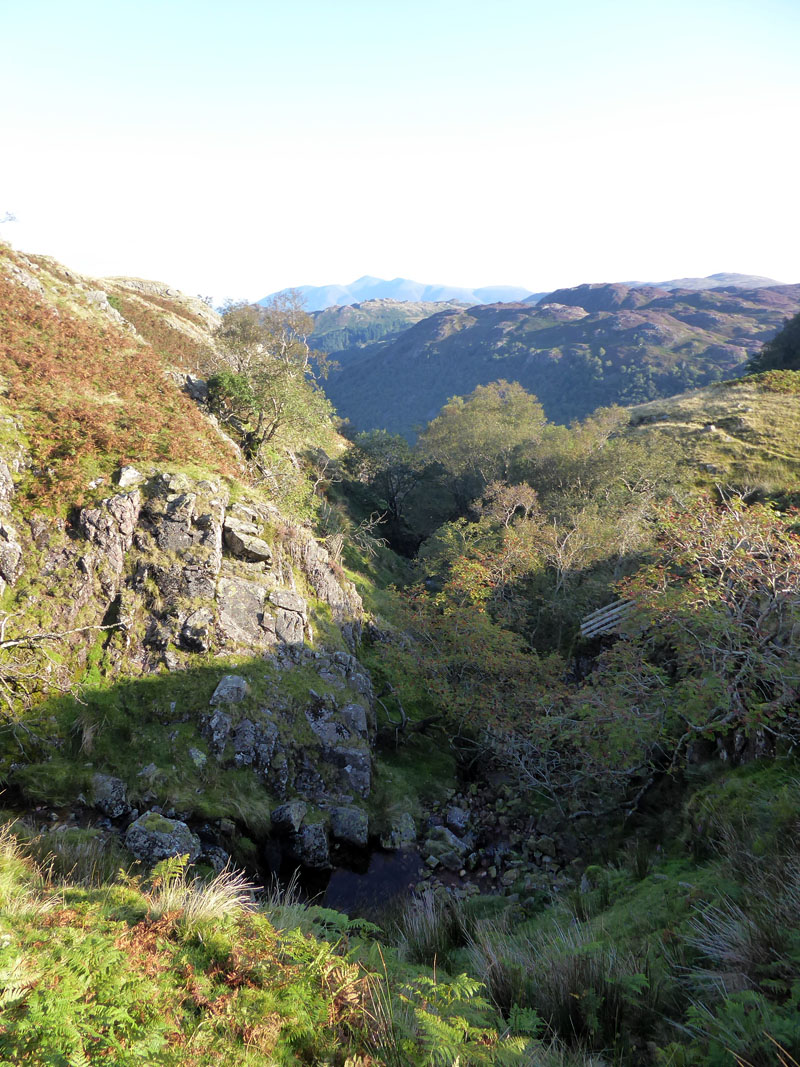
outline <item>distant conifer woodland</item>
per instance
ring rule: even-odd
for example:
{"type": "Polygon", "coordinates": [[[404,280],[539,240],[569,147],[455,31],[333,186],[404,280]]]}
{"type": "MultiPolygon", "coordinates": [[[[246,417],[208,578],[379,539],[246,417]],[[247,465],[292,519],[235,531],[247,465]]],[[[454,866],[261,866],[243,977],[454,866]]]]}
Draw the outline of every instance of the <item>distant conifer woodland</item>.
{"type": "Polygon", "coordinates": [[[459,305],[378,300],[309,316],[294,292],[221,310],[154,281],[82,277],[49,258],[0,247],[0,1061],[34,1067],[316,1065],[335,1067],[789,1067],[800,1062],[800,286],[691,291],[583,285],[527,304],[459,305]]]}

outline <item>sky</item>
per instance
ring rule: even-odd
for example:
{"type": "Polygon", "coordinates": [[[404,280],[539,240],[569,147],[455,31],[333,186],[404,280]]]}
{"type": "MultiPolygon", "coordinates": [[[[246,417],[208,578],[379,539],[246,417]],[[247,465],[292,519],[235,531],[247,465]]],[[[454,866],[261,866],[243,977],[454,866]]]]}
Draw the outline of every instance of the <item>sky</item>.
{"type": "Polygon", "coordinates": [[[800,283],[800,136],[800,2],[796,0],[436,0],[191,0],[6,0],[0,22],[0,212],[17,216],[0,233],[21,251],[47,253],[83,274],[155,277],[193,294],[254,300],[285,286],[348,283],[363,274],[471,287],[508,283],[539,291],[596,281],[657,280],[735,270],[800,283]]]}

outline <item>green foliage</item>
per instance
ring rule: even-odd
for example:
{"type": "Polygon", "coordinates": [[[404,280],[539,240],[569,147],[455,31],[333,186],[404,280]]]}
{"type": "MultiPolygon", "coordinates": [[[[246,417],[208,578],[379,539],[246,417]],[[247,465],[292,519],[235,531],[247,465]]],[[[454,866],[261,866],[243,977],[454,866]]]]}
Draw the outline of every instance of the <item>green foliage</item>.
{"type": "Polygon", "coordinates": [[[545,418],[541,404],[517,383],[500,380],[489,385],[479,386],[467,397],[453,397],[420,436],[417,447],[423,462],[441,464],[450,479],[455,479],[457,497],[467,502],[478,495],[489,482],[507,477],[514,449],[522,443],[535,440],[544,428],[545,418]]]}

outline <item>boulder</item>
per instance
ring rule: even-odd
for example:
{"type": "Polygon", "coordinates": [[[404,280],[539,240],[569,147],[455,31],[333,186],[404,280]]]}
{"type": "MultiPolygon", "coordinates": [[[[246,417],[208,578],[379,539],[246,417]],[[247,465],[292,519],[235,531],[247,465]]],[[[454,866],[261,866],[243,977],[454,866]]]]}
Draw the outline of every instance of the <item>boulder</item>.
{"type": "Polygon", "coordinates": [[[320,822],[303,825],[297,834],[293,835],[290,847],[292,853],[299,862],[307,867],[317,869],[325,869],[331,866],[330,861],[328,837],[326,825],[320,822]]]}
{"type": "Polygon", "coordinates": [[[130,488],[142,481],[144,477],[136,468],[130,465],[125,465],[120,468],[115,475],[115,479],[119,487],[123,489],[130,488]]]}
{"type": "Polygon", "coordinates": [[[362,848],[366,848],[368,841],[369,820],[366,811],[357,807],[348,806],[331,808],[331,834],[338,840],[362,848]]]}
{"type": "Polygon", "coordinates": [[[92,795],[94,807],[110,818],[115,819],[128,814],[132,810],[127,800],[126,785],[120,778],[97,773],[92,778],[92,795]]]}
{"type": "Polygon", "coordinates": [[[187,616],[182,625],[179,635],[179,641],[182,647],[190,651],[201,652],[206,652],[210,650],[212,641],[212,633],[214,614],[210,608],[201,607],[187,616]]]}
{"type": "Polygon", "coordinates": [[[283,833],[298,833],[308,810],[308,805],[301,801],[293,800],[273,810],[271,814],[271,821],[276,830],[283,833]]]}
{"type": "Polygon", "coordinates": [[[201,847],[199,839],[184,822],[168,818],[154,811],[149,811],[138,818],[128,829],[125,836],[125,846],[137,858],[150,865],[169,857],[187,854],[191,863],[200,855],[201,847]]]}
{"type": "Polygon", "coordinates": [[[413,818],[410,813],[404,812],[392,817],[386,831],[381,834],[379,839],[382,848],[389,850],[399,850],[409,848],[415,845],[417,837],[413,818]]]}
{"type": "Polygon", "coordinates": [[[238,558],[251,562],[263,562],[269,565],[272,561],[272,549],[268,544],[257,536],[258,529],[254,524],[241,521],[231,516],[227,516],[224,523],[224,541],[226,546],[232,554],[238,558]]]}
{"type": "Polygon", "coordinates": [[[232,644],[245,645],[256,645],[275,640],[275,621],[269,616],[264,615],[266,591],[259,583],[235,576],[223,576],[217,581],[216,592],[219,608],[219,627],[225,639],[232,644]]]}
{"type": "Polygon", "coordinates": [[[469,822],[469,812],[464,809],[454,805],[447,809],[445,822],[448,828],[455,834],[462,834],[466,832],[469,822]]]}
{"type": "Polygon", "coordinates": [[[247,681],[240,676],[229,674],[222,677],[213,694],[210,701],[211,705],[240,703],[247,696],[249,689],[247,681]]]}

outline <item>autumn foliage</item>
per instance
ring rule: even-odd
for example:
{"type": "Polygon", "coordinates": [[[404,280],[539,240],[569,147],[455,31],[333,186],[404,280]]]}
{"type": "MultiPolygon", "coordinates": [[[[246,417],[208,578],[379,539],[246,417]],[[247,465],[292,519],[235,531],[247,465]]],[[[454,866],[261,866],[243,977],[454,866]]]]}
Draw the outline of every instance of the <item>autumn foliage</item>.
{"type": "Polygon", "coordinates": [[[132,340],[114,327],[88,318],[80,319],[54,307],[32,292],[0,276],[0,369],[5,393],[18,415],[29,444],[32,466],[26,492],[42,504],[80,503],[88,480],[101,474],[107,475],[120,463],[174,462],[202,464],[220,473],[232,473],[233,465],[211,429],[190,401],[165,376],[163,362],[150,346],[132,340]]]}

